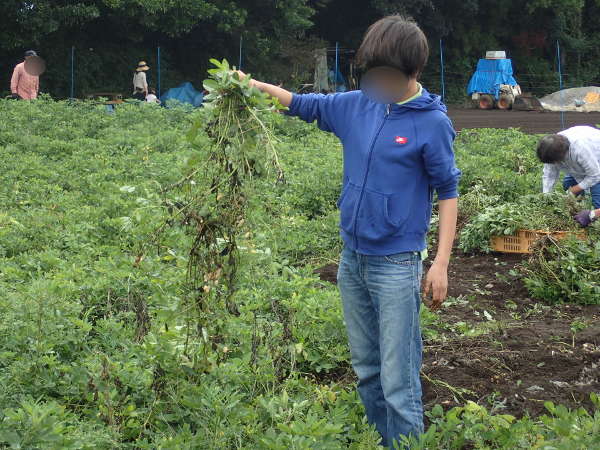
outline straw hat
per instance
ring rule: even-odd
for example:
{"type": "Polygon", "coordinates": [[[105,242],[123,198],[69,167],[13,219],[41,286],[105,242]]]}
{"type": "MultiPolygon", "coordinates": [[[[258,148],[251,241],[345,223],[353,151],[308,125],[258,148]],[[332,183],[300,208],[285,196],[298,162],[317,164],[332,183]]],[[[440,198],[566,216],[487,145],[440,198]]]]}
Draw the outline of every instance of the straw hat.
{"type": "Polygon", "coordinates": [[[146,63],[145,61],[140,61],[136,70],[136,71],[140,72],[141,71],[145,71],[149,70],[149,68],[146,63]]]}

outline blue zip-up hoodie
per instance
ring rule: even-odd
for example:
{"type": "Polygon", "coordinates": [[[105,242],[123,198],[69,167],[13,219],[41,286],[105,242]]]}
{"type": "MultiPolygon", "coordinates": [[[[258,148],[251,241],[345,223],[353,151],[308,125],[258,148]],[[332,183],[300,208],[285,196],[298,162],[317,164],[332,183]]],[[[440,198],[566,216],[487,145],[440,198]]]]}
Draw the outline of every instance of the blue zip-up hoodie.
{"type": "Polygon", "coordinates": [[[317,121],[320,129],[332,132],[342,141],[344,152],[344,167],[343,188],[339,199],[341,236],[349,248],[365,255],[386,255],[403,252],[424,250],[431,217],[433,190],[437,191],[439,200],[458,197],[457,189],[460,173],[454,164],[453,141],[456,135],[441,98],[422,89],[422,95],[404,104],[383,105],[370,101],[360,90],[330,95],[316,94],[294,94],[288,113],[309,122],[317,121]]]}

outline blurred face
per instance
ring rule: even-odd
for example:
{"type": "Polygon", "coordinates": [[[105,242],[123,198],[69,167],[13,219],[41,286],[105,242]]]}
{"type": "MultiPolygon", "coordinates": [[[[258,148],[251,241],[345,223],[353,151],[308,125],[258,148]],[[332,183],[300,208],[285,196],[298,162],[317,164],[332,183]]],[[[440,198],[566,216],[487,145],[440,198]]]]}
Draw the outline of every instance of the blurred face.
{"type": "Polygon", "coordinates": [[[371,69],[365,73],[361,79],[361,89],[364,94],[372,100],[378,103],[395,103],[400,101],[406,97],[409,87],[409,79],[404,73],[397,69],[385,66],[379,66],[371,69]]]}
{"type": "Polygon", "coordinates": [[[37,76],[41,75],[45,70],[46,66],[44,60],[37,56],[26,56],[25,59],[25,70],[28,74],[32,75],[37,76]]]}

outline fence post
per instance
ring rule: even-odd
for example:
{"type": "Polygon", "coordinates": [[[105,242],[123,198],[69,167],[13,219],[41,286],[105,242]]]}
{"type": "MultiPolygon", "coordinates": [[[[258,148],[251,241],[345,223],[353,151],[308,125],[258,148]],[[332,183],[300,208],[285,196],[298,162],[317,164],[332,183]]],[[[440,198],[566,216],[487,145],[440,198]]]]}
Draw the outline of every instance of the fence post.
{"type": "MultiPolygon", "coordinates": [[[[559,80],[559,88],[561,100],[561,104],[564,104],[563,93],[563,80],[562,75],[561,58],[560,45],[558,40],[556,41],[557,57],[557,61],[559,80]]],[[[565,111],[561,110],[561,129],[564,130],[565,128],[565,121],[564,112],[565,111]]]]}
{"type": "Polygon", "coordinates": [[[73,99],[74,97],[74,54],[75,50],[74,46],[72,46],[71,51],[71,73],[70,94],[70,98],[73,99]]]}
{"type": "Polygon", "coordinates": [[[335,68],[334,89],[334,93],[337,92],[337,87],[339,68],[339,44],[340,43],[336,42],[335,53],[335,68]]]}
{"type": "Polygon", "coordinates": [[[239,46],[239,59],[238,70],[241,70],[242,68],[242,55],[243,39],[242,35],[240,35],[239,46]]]}
{"type": "Polygon", "coordinates": [[[441,76],[441,93],[442,101],[446,100],[445,99],[445,81],[444,74],[445,76],[444,63],[443,45],[443,41],[441,38],[439,42],[440,46],[440,62],[441,68],[440,66],[441,76]]]}
{"type": "Polygon", "coordinates": [[[160,46],[158,46],[157,49],[157,89],[158,97],[160,100],[161,94],[161,59],[160,46]]]}

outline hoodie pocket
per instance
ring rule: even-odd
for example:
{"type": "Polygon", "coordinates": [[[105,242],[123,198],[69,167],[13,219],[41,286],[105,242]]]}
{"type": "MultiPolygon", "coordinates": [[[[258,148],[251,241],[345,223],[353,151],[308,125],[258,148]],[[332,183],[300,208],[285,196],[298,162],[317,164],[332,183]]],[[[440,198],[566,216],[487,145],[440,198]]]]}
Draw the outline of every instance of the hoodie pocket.
{"type": "Polygon", "coordinates": [[[393,194],[386,197],[384,212],[385,218],[388,223],[395,227],[397,232],[401,231],[406,227],[406,223],[411,211],[414,198],[414,195],[398,194],[393,194]]]}
{"type": "Polygon", "coordinates": [[[340,210],[340,225],[343,230],[349,233],[354,233],[354,212],[360,196],[361,188],[349,182],[347,182],[343,189],[340,197],[337,203],[337,205],[340,210]]]}
{"type": "Polygon", "coordinates": [[[412,203],[412,199],[408,196],[401,194],[385,194],[365,189],[362,195],[362,201],[360,198],[362,189],[358,186],[348,183],[343,190],[338,203],[340,210],[340,226],[346,233],[355,233],[359,237],[371,240],[376,240],[403,233],[410,211],[410,205],[406,203],[412,203]],[[356,216],[355,212],[360,199],[360,207],[356,216]]]}
{"type": "Polygon", "coordinates": [[[358,223],[357,236],[371,240],[376,240],[394,235],[401,232],[402,226],[406,219],[406,214],[403,221],[400,218],[396,221],[391,221],[388,212],[389,209],[390,195],[380,193],[368,190],[365,190],[363,196],[358,215],[358,223]]]}

